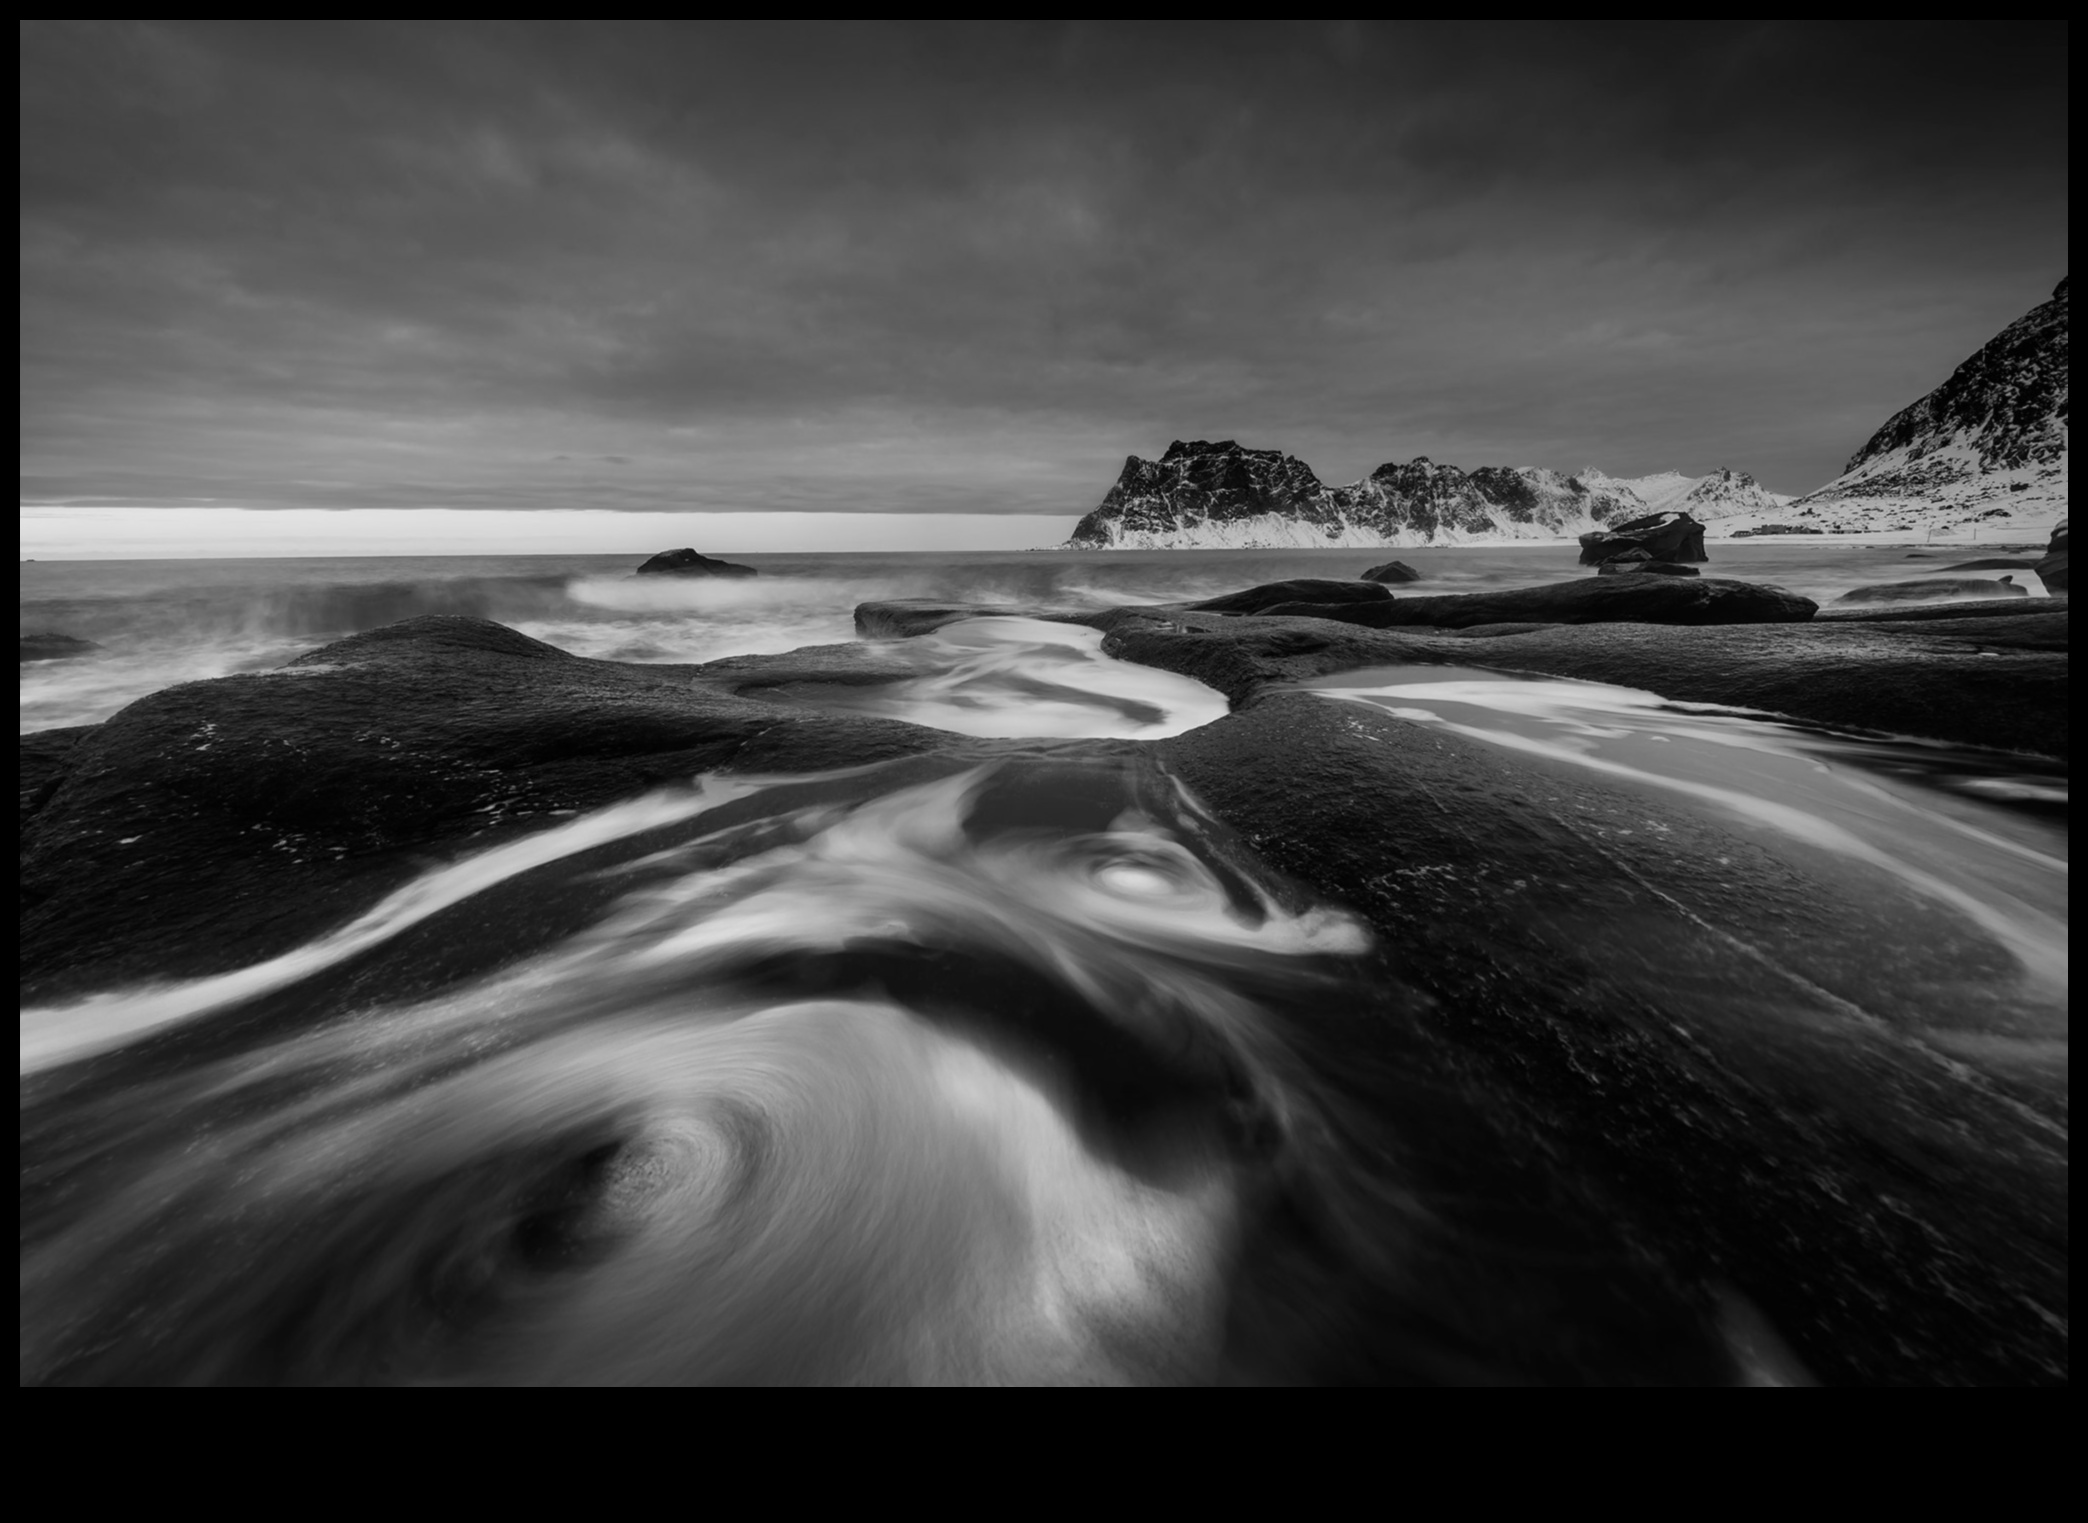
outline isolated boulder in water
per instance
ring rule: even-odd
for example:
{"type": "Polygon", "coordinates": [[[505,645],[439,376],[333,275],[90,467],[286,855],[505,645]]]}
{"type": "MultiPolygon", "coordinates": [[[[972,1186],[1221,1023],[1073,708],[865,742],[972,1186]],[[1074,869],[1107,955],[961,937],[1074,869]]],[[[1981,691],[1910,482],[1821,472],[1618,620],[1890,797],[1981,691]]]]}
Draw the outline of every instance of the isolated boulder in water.
{"type": "Polygon", "coordinates": [[[2026,589],[2005,576],[1997,580],[1984,578],[1952,578],[1939,576],[1858,587],[1836,599],[1834,606],[1856,606],[1865,604],[2021,597],[2027,595],[2026,589]]]}
{"type": "Polygon", "coordinates": [[[2045,557],[2036,563],[2035,569],[2048,592],[2062,593],[2068,591],[2067,572],[2067,524],[2063,521],[2054,527],[2045,557]]]}
{"type": "Polygon", "coordinates": [[[1641,553],[1600,564],[1597,575],[1641,573],[1686,577],[1697,577],[1700,573],[1692,566],[1652,560],[1641,553]]]}
{"type": "Polygon", "coordinates": [[[1283,604],[1264,610],[1267,615],[1315,617],[1378,628],[1409,626],[1464,628],[1494,624],[1580,624],[1618,622],[1699,625],[1801,622],[1812,618],[1818,604],[1777,587],[1725,579],[1598,575],[1570,582],[1495,592],[1406,598],[1359,604],[1283,604]]]}
{"type": "Polygon", "coordinates": [[[1703,540],[1704,527],[1685,512],[1662,512],[1623,522],[1605,530],[1579,536],[1581,565],[1597,565],[1641,550],[1651,559],[1668,563],[1707,561],[1703,540]]]}
{"type": "Polygon", "coordinates": [[[21,635],[21,663],[60,659],[84,655],[102,649],[97,643],[57,633],[46,632],[21,635]]]}
{"type": "Polygon", "coordinates": [[[1297,602],[1346,605],[1390,601],[1391,593],[1377,581],[1298,578],[1262,585],[1187,605],[1197,611],[1237,614],[1261,613],[1273,605],[1297,602]]]}
{"type": "Polygon", "coordinates": [[[1406,563],[1394,560],[1369,569],[1362,573],[1362,579],[1369,582],[1388,584],[1410,583],[1421,579],[1421,574],[1406,563]]]}
{"type": "Polygon", "coordinates": [[[755,568],[707,557],[689,547],[657,553],[637,568],[636,575],[707,576],[711,577],[740,578],[752,577],[758,574],[755,568]]]}

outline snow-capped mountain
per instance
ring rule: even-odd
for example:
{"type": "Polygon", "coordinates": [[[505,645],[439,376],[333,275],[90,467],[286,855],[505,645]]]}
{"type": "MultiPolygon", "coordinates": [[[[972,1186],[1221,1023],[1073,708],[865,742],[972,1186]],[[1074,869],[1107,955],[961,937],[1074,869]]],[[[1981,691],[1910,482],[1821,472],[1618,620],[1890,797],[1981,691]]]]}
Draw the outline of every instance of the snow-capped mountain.
{"type": "Polygon", "coordinates": [[[1284,548],[1409,546],[1573,537],[1651,511],[1688,511],[1700,520],[1779,507],[1789,499],[1766,491],[1743,472],[1723,471],[1699,478],[1672,473],[1621,480],[1590,469],[1573,476],[1542,468],[1489,466],[1468,471],[1426,459],[1386,463],[1358,483],[1329,487],[1303,461],[1275,450],[1248,450],[1233,441],[1172,442],[1157,462],[1131,456],[1111,492],[1074,528],[1072,548],[1284,548]]]}
{"type": "Polygon", "coordinates": [[[2039,533],[2066,514],[2068,463],[2068,284],[2063,278],[2049,299],[2003,330],[1925,397],[1892,416],[1851,459],[1836,480],[1795,500],[1781,517],[1829,532],[1909,527],[1954,527],[1990,521],[2000,530],[2017,521],[2039,533]]]}

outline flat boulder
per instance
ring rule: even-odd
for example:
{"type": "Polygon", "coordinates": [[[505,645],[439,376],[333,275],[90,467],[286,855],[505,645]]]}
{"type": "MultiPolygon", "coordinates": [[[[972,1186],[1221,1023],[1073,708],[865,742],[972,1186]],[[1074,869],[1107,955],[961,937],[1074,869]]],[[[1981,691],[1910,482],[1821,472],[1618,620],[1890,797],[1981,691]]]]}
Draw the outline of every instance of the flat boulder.
{"type": "Polygon", "coordinates": [[[1414,582],[1421,579],[1421,573],[1402,561],[1393,560],[1369,569],[1362,573],[1362,579],[1369,582],[1388,584],[1398,584],[1414,582]]]}
{"type": "Polygon", "coordinates": [[[953,737],[894,719],[808,712],[740,696],[748,672],[582,659],[490,621],[446,614],[418,618],[337,641],[276,670],[180,684],[137,701],[97,727],[25,739],[20,928],[23,983],[34,999],[149,978],[198,976],[267,959],[342,923],[438,861],[485,848],[584,812],[713,770],[801,773],[934,752],[953,737]]]}
{"type": "Polygon", "coordinates": [[[1329,605],[1369,604],[1388,601],[1392,596],[1381,581],[1296,578],[1267,584],[1185,605],[1195,611],[1234,614],[1257,614],[1277,604],[1304,602],[1329,605]]]}
{"type": "Polygon", "coordinates": [[[1647,559],[1628,558],[1602,563],[1597,569],[1599,575],[1642,573],[1671,576],[1694,577],[1701,575],[1693,566],[1647,559]]]}
{"type": "Polygon", "coordinates": [[[2064,593],[2068,590],[2067,549],[2067,523],[2061,522],[2054,527],[2045,555],[2037,561],[2034,568],[2048,592],[2064,593]]]}
{"type": "Polygon", "coordinates": [[[1938,569],[1937,574],[1948,575],[1959,573],[1999,570],[2034,570],[2039,563],[2037,557],[2015,556],[2011,557],[1992,557],[1963,562],[1938,569]]]}
{"type": "Polygon", "coordinates": [[[59,633],[45,632],[21,635],[21,662],[26,663],[63,659],[90,654],[103,648],[96,643],[59,633]]]}
{"type": "Polygon", "coordinates": [[[1851,607],[1877,604],[1937,602],[1964,599],[1989,599],[2027,596],[2027,590],[2006,577],[1998,579],[1933,577],[1874,584],[1855,588],[1835,600],[1833,607],[1851,607]]]}
{"type": "Polygon", "coordinates": [[[1598,576],[1545,586],[1468,594],[1404,598],[1373,603],[1323,604],[1289,603],[1262,610],[1266,615],[1322,618],[1374,628],[1422,626],[1449,629],[1513,623],[1566,624],[1629,622],[1681,625],[1707,625],[1802,622],[1811,618],[1819,605],[1775,586],[1724,579],[1644,575],[1598,576]]]}
{"type": "Polygon", "coordinates": [[[1652,560],[1667,563],[1700,563],[1706,561],[1703,525],[1684,512],[1660,512],[1616,524],[1607,529],[1579,536],[1581,565],[1598,565],[1639,551],[1652,560]]]}
{"type": "Polygon", "coordinates": [[[684,547],[659,553],[648,559],[636,569],[635,575],[665,575],[685,577],[749,578],[758,574],[755,568],[705,556],[691,548],[684,547]]]}

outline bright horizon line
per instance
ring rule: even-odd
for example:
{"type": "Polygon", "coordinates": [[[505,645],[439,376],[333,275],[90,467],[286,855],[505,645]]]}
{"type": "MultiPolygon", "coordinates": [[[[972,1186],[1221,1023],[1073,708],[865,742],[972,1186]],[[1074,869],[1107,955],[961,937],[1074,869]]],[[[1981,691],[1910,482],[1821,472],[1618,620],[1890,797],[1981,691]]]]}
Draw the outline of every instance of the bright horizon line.
{"type": "Polygon", "coordinates": [[[22,560],[130,560],[373,556],[585,554],[643,556],[687,545],[707,555],[1027,550],[1066,542],[1080,515],[817,512],[676,513],[595,509],[303,508],[75,507],[23,504],[20,515],[22,560]]]}

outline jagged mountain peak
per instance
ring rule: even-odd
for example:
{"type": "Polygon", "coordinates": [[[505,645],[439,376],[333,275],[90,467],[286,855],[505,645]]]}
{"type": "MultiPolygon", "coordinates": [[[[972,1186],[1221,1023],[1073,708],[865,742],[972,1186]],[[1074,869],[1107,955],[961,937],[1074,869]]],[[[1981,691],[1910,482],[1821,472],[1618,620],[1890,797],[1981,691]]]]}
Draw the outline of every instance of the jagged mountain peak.
{"type": "Polygon", "coordinates": [[[2062,277],[2049,298],[2004,328],[1925,396],[1891,416],[1850,459],[1840,477],[1793,503],[1799,514],[1831,530],[1877,527],[1876,521],[1950,527],[1990,517],[2043,523],[2066,511],[2069,395],[2068,280],[2062,277]]]}
{"type": "Polygon", "coordinates": [[[1326,486],[1304,462],[1279,450],[1251,450],[1233,441],[1174,441],[1155,462],[1132,455],[1104,501],[1075,527],[1074,546],[1141,548],[1216,546],[1388,546],[1572,537],[1673,506],[1702,485],[1688,506],[1699,518],[1784,503],[1785,498],[1764,492],[1747,473],[1728,470],[1701,478],[1669,473],[1627,482],[1592,469],[1573,475],[1546,468],[1493,465],[1464,469],[1423,456],[1381,464],[1362,480],[1343,486],[1326,486]]]}

